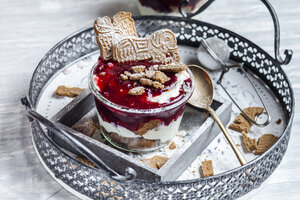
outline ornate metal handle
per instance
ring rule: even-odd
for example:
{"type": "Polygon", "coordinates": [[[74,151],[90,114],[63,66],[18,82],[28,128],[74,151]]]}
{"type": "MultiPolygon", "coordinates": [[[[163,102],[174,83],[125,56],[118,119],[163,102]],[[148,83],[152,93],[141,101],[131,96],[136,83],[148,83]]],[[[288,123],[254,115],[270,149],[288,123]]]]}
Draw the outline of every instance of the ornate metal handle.
{"type": "MultiPolygon", "coordinates": [[[[32,107],[30,103],[27,98],[28,97],[23,97],[21,100],[22,104],[26,107],[27,113],[26,113],[30,121],[36,120],[38,122],[44,125],[50,130],[58,137],[62,140],[63,140],[87,158],[98,167],[108,172],[111,177],[112,178],[118,181],[123,182],[127,182],[133,180],[136,176],[137,175],[135,170],[129,167],[128,166],[125,170],[125,175],[121,175],[112,169],[103,162],[100,158],[84,145],[69,133],[65,130],[61,129],[54,123],[50,121],[32,109],[32,107]]],[[[44,135],[47,136],[42,130],[41,130],[44,135]]]]}
{"type": "MultiPolygon", "coordinates": [[[[267,8],[271,15],[273,21],[274,29],[274,45],[275,59],[278,64],[283,65],[287,65],[290,61],[292,57],[293,51],[287,49],[284,51],[285,57],[283,60],[280,54],[280,27],[278,18],[276,13],[274,9],[268,0],[261,0],[262,2],[267,8]]],[[[179,3],[178,7],[179,11],[183,17],[190,18],[194,17],[193,16],[197,15],[203,11],[212,3],[216,0],[209,0],[194,13],[187,13],[182,9],[189,4],[189,0],[183,0],[179,3]]]]}

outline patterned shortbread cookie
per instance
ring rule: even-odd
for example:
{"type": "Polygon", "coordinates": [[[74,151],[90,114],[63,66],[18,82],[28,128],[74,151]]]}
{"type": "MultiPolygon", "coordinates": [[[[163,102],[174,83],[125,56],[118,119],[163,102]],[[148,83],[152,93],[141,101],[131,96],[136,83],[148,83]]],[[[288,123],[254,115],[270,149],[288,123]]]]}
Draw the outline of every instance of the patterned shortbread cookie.
{"type": "Polygon", "coordinates": [[[132,37],[125,37],[115,44],[113,46],[112,53],[113,60],[120,62],[132,61],[143,60],[151,60],[152,62],[163,63],[180,63],[180,58],[178,50],[176,37],[172,31],[168,29],[163,29],[155,32],[149,36],[144,38],[132,37]]]}
{"type": "Polygon", "coordinates": [[[111,19],[107,16],[103,17],[99,17],[95,20],[94,25],[94,30],[96,34],[96,40],[100,50],[100,57],[105,60],[108,60],[112,58],[112,53],[111,51],[113,44],[120,40],[125,36],[130,36],[137,37],[136,30],[134,23],[134,21],[131,17],[131,13],[127,12],[119,12],[111,19]]]}

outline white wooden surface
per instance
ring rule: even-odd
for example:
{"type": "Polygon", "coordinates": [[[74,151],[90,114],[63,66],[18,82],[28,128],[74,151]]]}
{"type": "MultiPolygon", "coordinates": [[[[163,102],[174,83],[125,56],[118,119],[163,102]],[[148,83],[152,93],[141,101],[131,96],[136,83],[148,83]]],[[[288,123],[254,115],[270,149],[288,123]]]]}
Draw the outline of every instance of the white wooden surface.
{"type": "MultiPolygon", "coordinates": [[[[53,180],[43,168],[36,156],[31,143],[31,136],[28,121],[24,114],[23,108],[20,104],[20,98],[27,94],[31,75],[42,56],[56,43],[72,32],[92,24],[96,16],[111,15],[119,10],[126,10],[138,14],[134,0],[127,1],[107,0],[87,0],[83,1],[73,0],[40,0],[0,0],[0,139],[0,199],[78,199],[69,193],[53,180]]],[[[300,3],[296,0],[270,0],[277,11],[281,25],[281,49],[288,48],[294,50],[294,55],[290,64],[283,67],[294,87],[296,102],[296,109],[292,132],[287,152],[280,166],[264,186],[260,188],[249,196],[250,199],[300,199],[300,161],[298,157],[300,153],[300,136],[297,132],[300,128],[300,117],[297,103],[300,98],[300,66],[300,57],[298,53],[300,49],[300,3]]],[[[271,19],[266,10],[259,0],[217,0],[210,8],[201,15],[201,19],[230,29],[248,38],[262,47],[273,56],[273,27],[271,19]]]]}

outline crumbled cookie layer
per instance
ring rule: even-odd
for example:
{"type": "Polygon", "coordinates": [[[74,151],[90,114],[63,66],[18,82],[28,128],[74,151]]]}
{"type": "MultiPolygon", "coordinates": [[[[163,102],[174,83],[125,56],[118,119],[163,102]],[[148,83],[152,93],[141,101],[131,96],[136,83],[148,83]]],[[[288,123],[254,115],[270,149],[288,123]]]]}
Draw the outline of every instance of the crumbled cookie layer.
{"type": "Polygon", "coordinates": [[[157,119],[153,119],[155,120],[152,120],[144,124],[145,125],[136,131],[134,132],[138,135],[142,135],[146,134],[148,130],[151,130],[157,127],[161,124],[161,120],[157,119]]]}
{"type": "Polygon", "coordinates": [[[113,132],[108,134],[111,134],[109,135],[112,140],[113,141],[123,146],[124,146],[129,149],[141,149],[154,147],[155,143],[155,140],[150,140],[142,138],[129,138],[123,137],[119,135],[116,133],[113,132]]]}

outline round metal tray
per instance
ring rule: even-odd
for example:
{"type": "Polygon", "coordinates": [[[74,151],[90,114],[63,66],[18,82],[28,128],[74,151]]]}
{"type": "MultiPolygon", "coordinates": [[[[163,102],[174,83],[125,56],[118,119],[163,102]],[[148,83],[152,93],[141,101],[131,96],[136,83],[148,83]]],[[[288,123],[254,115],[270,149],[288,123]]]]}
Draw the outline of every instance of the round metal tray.
{"type": "MultiPolygon", "coordinates": [[[[104,170],[91,168],[68,156],[63,152],[50,140],[43,134],[42,129],[36,122],[32,123],[32,132],[34,145],[39,156],[47,170],[63,184],[66,185],[84,196],[96,199],[112,198],[113,199],[168,199],[172,196],[172,199],[197,199],[202,198],[231,199],[239,197],[260,186],[262,182],[266,180],[278,166],[282,159],[286,151],[289,139],[294,112],[294,100],[293,91],[290,83],[286,75],[276,60],[259,47],[248,40],[232,32],[217,26],[203,22],[179,17],[163,17],[135,17],[135,22],[137,30],[140,36],[144,36],[159,29],[168,28],[175,32],[178,40],[179,44],[197,47],[201,38],[217,37],[226,41],[231,49],[231,53],[230,58],[235,61],[244,62],[247,69],[264,82],[265,86],[269,88],[279,101],[279,103],[283,110],[286,126],[279,140],[266,152],[262,155],[254,159],[245,165],[211,177],[183,181],[163,182],[148,182],[141,180],[135,180],[129,183],[119,183],[110,178],[104,170]]],[[[35,109],[46,86],[55,75],[59,71],[79,58],[98,50],[93,30],[91,27],[73,34],[57,44],[46,54],[37,67],[33,75],[30,86],[29,95],[30,100],[35,109]]]]}

